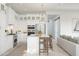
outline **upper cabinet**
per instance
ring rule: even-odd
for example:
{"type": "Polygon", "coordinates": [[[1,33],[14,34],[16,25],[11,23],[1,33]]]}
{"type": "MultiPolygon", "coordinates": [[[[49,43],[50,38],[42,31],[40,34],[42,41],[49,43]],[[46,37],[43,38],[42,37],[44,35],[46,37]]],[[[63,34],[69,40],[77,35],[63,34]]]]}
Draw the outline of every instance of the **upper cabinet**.
{"type": "Polygon", "coordinates": [[[30,21],[42,21],[40,22],[46,21],[46,14],[43,15],[39,14],[28,14],[24,15],[20,15],[18,20],[25,21],[23,20],[30,21]]]}
{"type": "Polygon", "coordinates": [[[0,11],[4,11],[4,4],[0,4],[0,11]]]}
{"type": "Polygon", "coordinates": [[[17,15],[15,11],[9,7],[4,4],[0,4],[0,12],[2,15],[5,14],[5,17],[3,18],[6,18],[6,24],[14,24],[16,19],[17,19],[17,15]]]}
{"type": "Polygon", "coordinates": [[[4,5],[1,4],[1,10],[5,11],[4,10],[4,5]]]}
{"type": "Polygon", "coordinates": [[[0,4],[0,26],[3,27],[6,25],[6,18],[5,9],[5,5],[4,4],[0,4]]]}
{"type": "Polygon", "coordinates": [[[6,8],[7,21],[8,24],[15,24],[16,18],[17,20],[17,15],[15,11],[9,7],[6,8]]]}
{"type": "Polygon", "coordinates": [[[4,3],[2,5],[0,2],[0,11],[3,11],[6,15],[6,11],[7,7],[4,3]]]}

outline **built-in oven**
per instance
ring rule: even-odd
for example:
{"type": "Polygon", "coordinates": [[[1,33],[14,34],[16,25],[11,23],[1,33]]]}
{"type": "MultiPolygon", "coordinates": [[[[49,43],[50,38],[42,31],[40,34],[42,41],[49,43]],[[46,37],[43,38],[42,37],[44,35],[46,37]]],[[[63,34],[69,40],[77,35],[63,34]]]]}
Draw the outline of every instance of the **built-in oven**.
{"type": "Polygon", "coordinates": [[[28,25],[27,27],[27,31],[28,35],[35,34],[36,32],[36,26],[34,25],[28,25]]]}

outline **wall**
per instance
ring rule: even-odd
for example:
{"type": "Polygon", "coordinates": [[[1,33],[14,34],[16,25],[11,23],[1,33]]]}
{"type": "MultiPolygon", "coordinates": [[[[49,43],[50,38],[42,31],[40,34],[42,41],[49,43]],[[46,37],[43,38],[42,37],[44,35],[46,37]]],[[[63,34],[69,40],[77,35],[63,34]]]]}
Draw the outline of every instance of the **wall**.
{"type": "Polygon", "coordinates": [[[55,33],[54,28],[54,19],[51,19],[49,23],[47,24],[48,28],[47,27],[48,31],[48,34],[54,36],[55,33]]]}
{"type": "MultiPolygon", "coordinates": [[[[71,37],[77,36],[75,37],[79,37],[79,32],[74,31],[74,28],[75,22],[72,21],[76,19],[76,18],[79,18],[79,12],[77,11],[67,11],[66,13],[65,11],[61,17],[60,16],[61,22],[60,21],[61,27],[61,36],[63,34],[73,36],[71,37]]],[[[79,19],[77,19],[77,20],[78,20],[79,19]]]]}
{"type": "Polygon", "coordinates": [[[48,10],[47,14],[54,15],[59,15],[60,17],[60,35],[68,35],[73,37],[76,36],[74,37],[79,37],[79,32],[78,31],[74,31],[74,28],[73,30],[75,23],[73,20],[76,20],[74,19],[79,20],[79,14],[78,10],[72,10],[74,11],[70,10],[66,10],[62,11],[64,10],[60,10],[58,11],[51,11],[49,12],[48,10]]]}
{"type": "Polygon", "coordinates": [[[56,40],[59,36],[60,38],[60,19],[56,19],[58,20],[54,21],[54,28],[55,34],[55,38],[56,40]]]}

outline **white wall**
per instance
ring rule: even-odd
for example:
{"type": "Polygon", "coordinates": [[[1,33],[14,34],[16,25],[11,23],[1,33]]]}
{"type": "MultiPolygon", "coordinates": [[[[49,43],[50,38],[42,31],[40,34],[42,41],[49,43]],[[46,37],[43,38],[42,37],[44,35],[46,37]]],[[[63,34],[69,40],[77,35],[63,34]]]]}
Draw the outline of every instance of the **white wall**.
{"type": "MultiPolygon", "coordinates": [[[[64,12],[62,16],[60,18],[61,22],[60,20],[61,28],[61,34],[69,35],[73,37],[76,36],[76,37],[79,36],[79,32],[74,31],[74,24],[76,24],[72,21],[76,19],[75,18],[79,18],[79,12],[77,11],[72,11],[70,12],[64,12]]],[[[77,20],[78,20],[79,19],[77,19],[77,20]]]]}
{"type": "Polygon", "coordinates": [[[58,39],[56,38],[60,37],[60,19],[56,19],[58,20],[54,21],[55,26],[54,27],[55,35],[55,39],[58,39]]]}
{"type": "Polygon", "coordinates": [[[48,28],[47,27],[48,31],[48,34],[54,36],[55,33],[54,28],[54,19],[50,19],[52,20],[47,24],[48,28]]]}
{"type": "Polygon", "coordinates": [[[78,21],[79,17],[79,11],[77,10],[73,11],[71,10],[67,11],[69,10],[62,11],[64,10],[60,11],[61,10],[57,11],[47,12],[47,14],[54,15],[59,15],[60,17],[60,35],[68,35],[74,37],[74,36],[79,37],[79,32],[74,31],[73,27],[74,27],[75,22],[72,21],[75,19],[77,19],[78,21]]]}

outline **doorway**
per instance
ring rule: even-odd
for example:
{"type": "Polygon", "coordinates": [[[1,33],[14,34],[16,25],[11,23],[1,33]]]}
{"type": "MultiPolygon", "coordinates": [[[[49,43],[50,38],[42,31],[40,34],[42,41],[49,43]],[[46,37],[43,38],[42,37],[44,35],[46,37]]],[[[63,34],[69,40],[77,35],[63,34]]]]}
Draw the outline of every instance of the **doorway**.
{"type": "Polygon", "coordinates": [[[60,35],[60,16],[58,15],[48,15],[48,36],[49,34],[53,36],[53,38],[57,39],[60,35]]]}
{"type": "Polygon", "coordinates": [[[60,35],[60,16],[58,16],[54,21],[54,26],[55,36],[56,41],[57,39],[60,35]]]}

